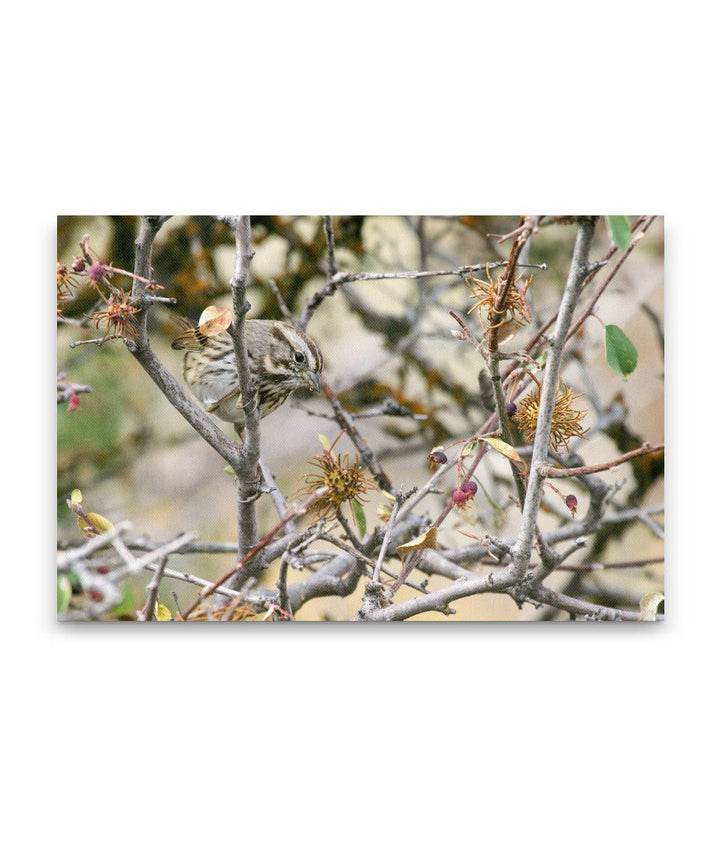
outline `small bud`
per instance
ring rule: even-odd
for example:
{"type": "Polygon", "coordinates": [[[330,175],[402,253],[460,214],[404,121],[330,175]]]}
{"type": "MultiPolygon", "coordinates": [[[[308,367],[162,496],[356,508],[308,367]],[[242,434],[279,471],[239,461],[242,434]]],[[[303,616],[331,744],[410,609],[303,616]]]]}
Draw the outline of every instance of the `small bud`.
{"type": "Polygon", "coordinates": [[[570,511],[573,519],[575,515],[578,507],[578,501],[576,496],[570,493],[565,499],[565,503],[570,511]]]}
{"type": "Polygon", "coordinates": [[[478,488],[477,483],[471,480],[467,480],[461,485],[460,489],[467,495],[473,498],[477,492],[478,488]]]}
{"type": "Polygon", "coordinates": [[[458,487],[454,489],[452,495],[452,499],[454,504],[462,507],[471,496],[458,487]]]}
{"type": "Polygon", "coordinates": [[[77,411],[80,407],[81,401],[80,397],[77,393],[73,392],[69,399],[67,411],[72,412],[77,411]]]}
{"type": "Polygon", "coordinates": [[[514,417],[517,410],[517,405],[511,401],[506,402],[506,410],[507,414],[510,418],[514,417]]]}
{"type": "Polygon", "coordinates": [[[107,566],[101,566],[97,568],[96,567],[95,571],[97,574],[104,575],[110,572],[110,568],[107,566]]]}
{"type": "Polygon", "coordinates": [[[439,450],[434,450],[427,456],[431,466],[437,466],[442,465],[447,463],[448,459],[444,452],[438,449],[439,450]]]}
{"type": "Polygon", "coordinates": [[[72,267],[73,271],[78,272],[78,273],[84,271],[86,266],[84,260],[82,256],[78,256],[73,259],[72,267]]]}
{"type": "Polygon", "coordinates": [[[102,593],[96,590],[88,590],[88,596],[92,601],[100,602],[104,600],[104,597],[102,593]]]}
{"type": "Polygon", "coordinates": [[[92,264],[88,270],[88,275],[89,279],[96,283],[99,282],[105,273],[105,266],[102,262],[97,262],[92,264]]]}

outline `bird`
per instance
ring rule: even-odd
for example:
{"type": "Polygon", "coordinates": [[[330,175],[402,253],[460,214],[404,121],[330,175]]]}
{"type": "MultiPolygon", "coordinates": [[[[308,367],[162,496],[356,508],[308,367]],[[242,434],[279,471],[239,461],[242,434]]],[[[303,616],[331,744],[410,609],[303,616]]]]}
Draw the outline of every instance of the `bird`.
{"type": "MultiPolygon", "coordinates": [[[[250,369],[257,392],[261,419],[281,406],[291,393],[304,387],[321,392],[322,354],[317,344],[303,332],[289,323],[277,320],[247,319],[244,325],[245,337],[250,369]]],[[[172,341],[172,349],[185,351],[183,376],[195,396],[207,411],[224,421],[233,423],[239,434],[244,429],[245,421],[233,341],[228,331],[208,336],[208,324],[196,326],[185,319],[181,319],[185,330],[172,341]]]]}

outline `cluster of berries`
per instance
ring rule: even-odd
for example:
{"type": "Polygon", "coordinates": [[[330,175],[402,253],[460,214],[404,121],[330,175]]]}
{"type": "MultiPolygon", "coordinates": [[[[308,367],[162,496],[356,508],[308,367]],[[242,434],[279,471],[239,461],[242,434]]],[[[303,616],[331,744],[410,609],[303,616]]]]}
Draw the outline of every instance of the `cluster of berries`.
{"type": "Polygon", "coordinates": [[[469,500],[474,499],[478,489],[478,485],[474,481],[466,480],[459,486],[454,489],[452,495],[452,500],[455,505],[462,506],[469,500]]]}

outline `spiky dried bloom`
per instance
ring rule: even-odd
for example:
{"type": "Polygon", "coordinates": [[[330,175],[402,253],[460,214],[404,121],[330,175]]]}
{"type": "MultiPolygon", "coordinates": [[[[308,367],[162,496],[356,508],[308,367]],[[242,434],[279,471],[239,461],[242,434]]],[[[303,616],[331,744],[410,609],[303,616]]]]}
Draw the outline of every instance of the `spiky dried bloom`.
{"type": "Polygon", "coordinates": [[[134,325],[133,316],[140,312],[140,308],[131,304],[129,295],[121,289],[112,292],[107,300],[107,309],[93,313],[91,319],[97,328],[104,330],[104,339],[122,337],[128,339],[134,339],[137,331],[134,325]]]}
{"type": "MultiPolygon", "coordinates": [[[[567,450],[569,441],[573,437],[583,437],[587,432],[580,423],[588,411],[573,408],[571,403],[583,396],[574,392],[561,380],[556,396],[555,404],[551,419],[550,444],[555,451],[559,451],[559,447],[564,446],[567,450]]],[[[534,442],[537,426],[540,397],[540,390],[535,389],[520,401],[513,419],[526,439],[530,442],[534,442]]]]}
{"type": "Polygon", "coordinates": [[[508,322],[513,322],[518,325],[528,324],[532,319],[532,315],[526,296],[527,291],[532,281],[532,277],[528,278],[523,288],[518,287],[524,274],[519,274],[507,288],[504,301],[505,311],[502,317],[491,324],[499,293],[504,283],[504,279],[500,276],[494,280],[490,273],[489,264],[486,268],[487,281],[480,280],[471,274],[466,275],[465,282],[476,302],[467,313],[476,312],[483,327],[487,330],[498,327],[508,322]]]}
{"type": "Polygon", "coordinates": [[[226,605],[210,610],[203,607],[198,608],[195,612],[191,613],[186,620],[191,621],[208,621],[212,620],[223,621],[240,621],[257,620],[260,614],[249,605],[241,603],[231,608],[226,605]]]}
{"type": "Polygon", "coordinates": [[[72,271],[67,268],[67,266],[57,262],[57,314],[62,315],[62,307],[73,295],[73,289],[77,284],[72,271]]]}
{"type": "Polygon", "coordinates": [[[338,512],[343,503],[352,501],[365,502],[367,491],[377,489],[371,479],[367,477],[360,466],[358,455],[351,464],[349,453],[341,454],[336,457],[331,450],[325,450],[322,455],[315,456],[310,463],[318,471],[303,475],[301,480],[306,484],[298,493],[299,497],[308,496],[321,487],[327,487],[328,491],[311,505],[309,510],[317,520],[324,517],[330,520],[337,518],[338,512]]]}

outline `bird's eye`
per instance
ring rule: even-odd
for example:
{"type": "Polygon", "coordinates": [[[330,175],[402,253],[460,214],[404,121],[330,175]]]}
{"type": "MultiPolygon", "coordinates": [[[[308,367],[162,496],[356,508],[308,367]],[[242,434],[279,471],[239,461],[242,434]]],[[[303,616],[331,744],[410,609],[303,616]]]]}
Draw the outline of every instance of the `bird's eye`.
{"type": "Polygon", "coordinates": [[[305,362],[305,355],[301,352],[295,352],[294,357],[295,362],[299,364],[301,364],[305,362]]]}

